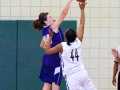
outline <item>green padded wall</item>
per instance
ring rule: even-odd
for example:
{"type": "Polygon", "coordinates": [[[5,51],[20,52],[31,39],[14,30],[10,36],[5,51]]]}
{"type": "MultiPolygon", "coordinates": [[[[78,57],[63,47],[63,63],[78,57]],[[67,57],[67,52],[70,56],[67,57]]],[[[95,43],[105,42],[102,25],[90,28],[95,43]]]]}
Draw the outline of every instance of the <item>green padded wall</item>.
{"type": "Polygon", "coordinates": [[[17,38],[16,34],[17,32],[16,33],[17,27],[17,22],[15,21],[10,21],[6,20],[8,21],[0,21],[0,90],[16,90],[16,50],[17,46],[16,48],[17,42],[16,44],[17,38]]]}
{"type": "MultiPolygon", "coordinates": [[[[0,42],[4,42],[0,44],[0,71],[2,71],[2,73],[0,75],[0,90],[42,90],[43,84],[38,77],[39,77],[40,70],[41,66],[42,56],[44,53],[44,51],[39,45],[41,41],[42,37],[41,31],[39,32],[32,28],[31,25],[32,21],[30,20],[20,20],[16,21],[0,21],[0,42]],[[2,88],[1,86],[2,84],[2,88]]],[[[65,21],[60,25],[61,29],[62,27],[63,33],[66,29],[71,28],[75,30],[76,30],[76,21],[65,21]]],[[[66,84],[63,77],[61,87],[60,86],[61,90],[66,90],[66,84]]]]}
{"type": "Polygon", "coordinates": [[[31,22],[33,21],[18,21],[18,78],[17,76],[18,80],[18,84],[17,86],[18,90],[40,90],[42,88],[43,84],[43,83],[40,82],[39,77],[38,79],[41,63],[41,59],[44,52],[43,49],[40,48],[40,43],[42,35],[41,32],[36,31],[36,30],[31,27],[31,22]]]}

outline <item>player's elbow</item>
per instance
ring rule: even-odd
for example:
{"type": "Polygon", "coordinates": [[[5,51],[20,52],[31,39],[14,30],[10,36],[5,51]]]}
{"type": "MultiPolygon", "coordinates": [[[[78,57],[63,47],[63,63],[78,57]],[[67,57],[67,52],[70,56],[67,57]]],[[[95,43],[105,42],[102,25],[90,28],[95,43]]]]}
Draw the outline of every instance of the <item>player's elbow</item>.
{"type": "Polygon", "coordinates": [[[45,50],[45,54],[50,55],[49,50],[45,50]]]}
{"type": "Polygon", "coordinates": [[[44,48],[44,45],[42,44],[39,45],[41,46],[39,47],[44,48]]]}

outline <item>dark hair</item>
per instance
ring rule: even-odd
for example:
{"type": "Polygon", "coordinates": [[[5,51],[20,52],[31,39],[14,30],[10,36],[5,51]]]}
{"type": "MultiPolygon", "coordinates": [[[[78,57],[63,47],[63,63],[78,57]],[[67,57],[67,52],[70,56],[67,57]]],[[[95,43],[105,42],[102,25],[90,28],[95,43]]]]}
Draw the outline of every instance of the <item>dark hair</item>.
{"type": "Polygon", "coordinates": [[[75,41],[73,40],[75,40],[77,36],[75,31],[72,29],[67,29],[66,34],[65,32],[65,36],[67,40],[67,43],[70,47],[70,43],[73,42],[75,41]]]}
{"type": "Polygon", "coordinates": [[[45,20],[46,22],[47,18],[46,16],[49,14],[46,12],[47,13],[43,12],[39,14],[39,19],[36,20],[32,22],[32,27],[36,29],[38,31],[39,31],[45,26],[46,26],[44,22],[45,20]]]}

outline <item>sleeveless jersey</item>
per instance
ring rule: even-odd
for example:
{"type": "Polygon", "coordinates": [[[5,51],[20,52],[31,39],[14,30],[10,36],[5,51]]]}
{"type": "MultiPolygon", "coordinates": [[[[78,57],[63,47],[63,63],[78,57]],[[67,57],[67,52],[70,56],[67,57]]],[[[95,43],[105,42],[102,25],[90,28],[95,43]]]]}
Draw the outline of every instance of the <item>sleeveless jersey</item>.
{"type": "Polygon", "coordinates": [[[84,70],[84,66],[82,62],[81,51],[82,50],[81,46],[81,42],[77,37],[76,40],[74,42],[70,43],[70,47],[68,44],[67,46],[67,42],[63,42],[61,43],[63,48],[63,52],[61,56],[62,60],[62,64],[63,76],[68,75],[66,74],[71,74],[78,71],[83,70],[84,70]]]}
{"type": "MultiPolygon", "coordinates": [[[[61,59],[59,53],[54,53],[56,54],[52,54],[50,55],[44,54],[42,60],[42,65],[39,78],[44,82],[47,82],[51,84],[52,82],[56,82],[54,83],[60,86],[62,77],[61,63],[61,59]]],[[[53,47],[62,42],[64,39],[62,32],[63,31],[59,28],[58,27],[58,31],[57,33],[53,32],[54,33],[51,44],[51,47],[53,47]]],[[[51,25],[44,27],[42,31],[43,38],[45,42],[45,44],[47,44],[49,37],[49,33],[48,31],[51,25]]]]}

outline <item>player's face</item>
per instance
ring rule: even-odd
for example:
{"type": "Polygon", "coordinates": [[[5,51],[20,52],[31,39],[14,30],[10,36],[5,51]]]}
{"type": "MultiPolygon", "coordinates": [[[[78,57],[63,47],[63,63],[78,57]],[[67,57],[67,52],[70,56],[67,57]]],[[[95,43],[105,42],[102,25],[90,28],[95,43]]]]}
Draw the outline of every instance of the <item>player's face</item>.
{"type": "Polygon", "coordinates": [[[51,24],[55,21],[54,20],[53,17],[49,14],[45,17],[47,17],[47,22],[51,24]]]}

